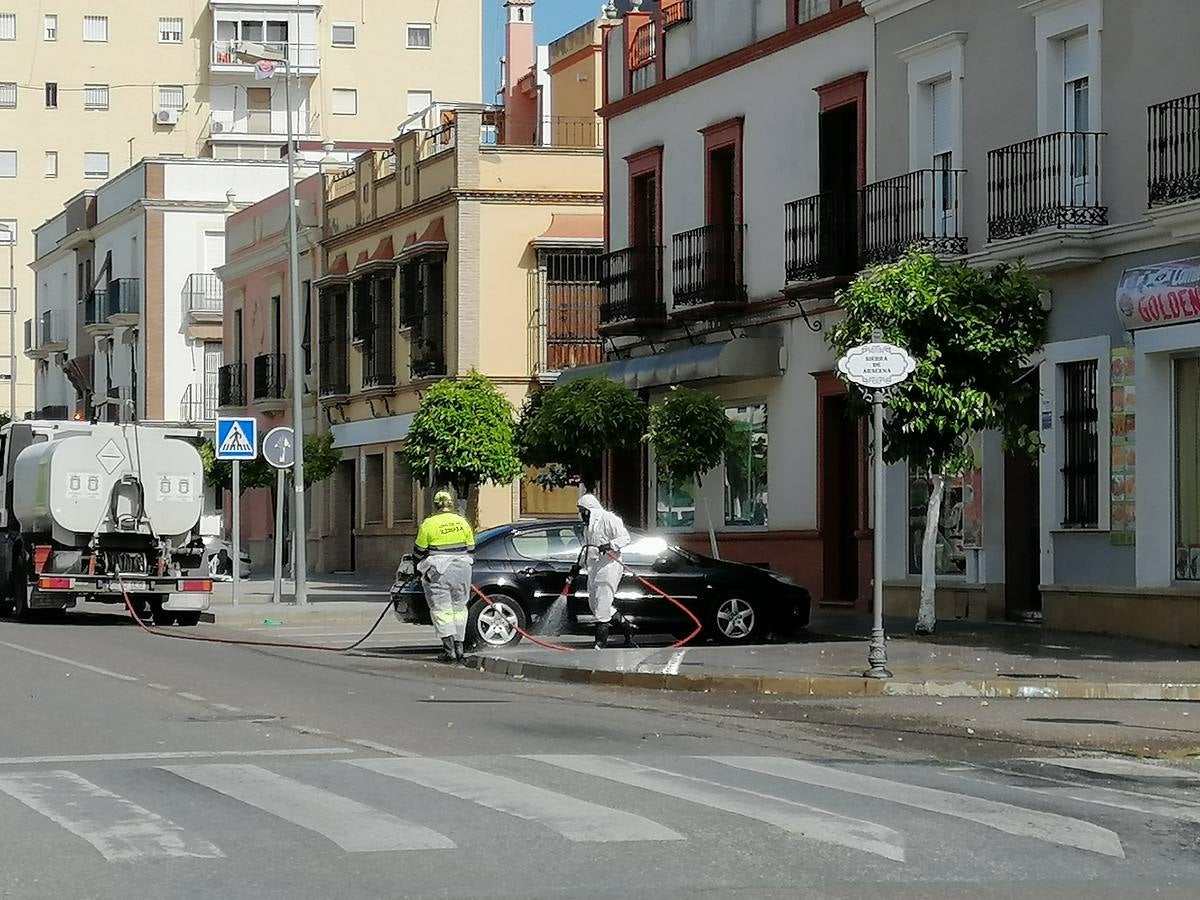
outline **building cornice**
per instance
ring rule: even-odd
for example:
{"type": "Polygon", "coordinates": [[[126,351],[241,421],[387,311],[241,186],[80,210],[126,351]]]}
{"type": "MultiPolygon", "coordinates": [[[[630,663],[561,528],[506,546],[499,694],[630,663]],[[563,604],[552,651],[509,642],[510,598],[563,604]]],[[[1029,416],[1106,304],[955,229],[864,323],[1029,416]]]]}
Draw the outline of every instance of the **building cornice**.
{"type": "Polygon", "coordinates": [[[915,59],[950,48],[961,46],[966,43],[968,35],[967,31],[951,31],[896,52],[895,56],[903,62],[909,62],[915,59]]]}
{"type": "Polygon", "coordinates": [[[863,8],[865,13],[877,22],[881,22],[910,11],[929,1],[927,0],[863,0],[863,8]]]}

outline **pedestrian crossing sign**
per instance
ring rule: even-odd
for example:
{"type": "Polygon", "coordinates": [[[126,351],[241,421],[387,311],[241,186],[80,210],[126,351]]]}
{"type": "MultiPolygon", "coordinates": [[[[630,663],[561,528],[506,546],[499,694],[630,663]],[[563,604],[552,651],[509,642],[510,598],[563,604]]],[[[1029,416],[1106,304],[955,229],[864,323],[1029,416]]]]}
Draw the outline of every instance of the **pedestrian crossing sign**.
{"type": "Polygon", "coordinates": [[[216,424],[216,459],[221,460],[230,460],[253,461],[257,456],[257,421],[252,417],[239,417],[235,418],[218,418],[216,424]]]}

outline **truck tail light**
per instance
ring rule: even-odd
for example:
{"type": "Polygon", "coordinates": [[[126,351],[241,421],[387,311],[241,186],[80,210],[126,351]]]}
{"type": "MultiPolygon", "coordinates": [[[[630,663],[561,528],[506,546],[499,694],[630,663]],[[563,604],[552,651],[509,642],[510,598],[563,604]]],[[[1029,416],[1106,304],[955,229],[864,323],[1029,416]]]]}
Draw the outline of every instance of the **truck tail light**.
{"type": "Polygon", "coordinates": [[[180,591],[186,593],[210,593],[213,588],[213,582],[210,580],[185,580],[180,583],[180,591]]]}
{"type": "Polygon", "coordinates": [[[34,547],[34,571],[39,574],[44,571],[46,565],[49,560],[53,550],[52,546],[48,545],[39,545],[34,547]]]}
{"type": "Polygon", "coordinates": [[[72,589],[74,584],[73,579],[62,577],[40,577],[38,581],[38,590],[68,590],[72,589]]]}

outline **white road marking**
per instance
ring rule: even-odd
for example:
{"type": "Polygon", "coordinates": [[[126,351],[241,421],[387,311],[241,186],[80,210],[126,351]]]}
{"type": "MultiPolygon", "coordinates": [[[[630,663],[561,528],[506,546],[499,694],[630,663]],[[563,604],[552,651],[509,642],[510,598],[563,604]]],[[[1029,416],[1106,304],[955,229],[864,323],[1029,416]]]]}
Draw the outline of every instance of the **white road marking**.
{"type": "Polygon", "coordinates": [[[882,825],[851,818],[814,807],[744,789],[650,767],[614,757],[594,756],[532,755],[529,759],[588,775],[606,779],[644,790],[651,791],[769,824],[808,839],[872,853],[896,861],[904,861],[905,853],[899,833],[882,825]]]}
{"type": "Polygon", "coordinates": [[[365,739],[347,738],[346,742],[353,744],[357,746],[398,757],[417,757],[419,754],[414,753],[373,741],[365,739]]]}
{"type": "Polygon", "coordinates": [[[190,837],[177,825],[146,809],[102,788],[71,772],[53,771],[38,773],[0,775],[0,790],[92,845],[108,861],[128,862],[165,857],[220,858],[224,856],[221,850],[206,840],[190,837]]]}
{"type": "Polygon", "coordinates": [[[84,663],[8,642],[0,641],[0,646],[6,647],[13,650],[56,662],[107,677],[127,682],[138,683],[139,679],[135,677],[111,671],[84,663]]]}
{"type": "Polygon", "coordinates": [[[147,683],[147,686],[151,688],[156,690],[169,692],[174,690],[171,686],[155,683],[147,683]]]}
{"type": "Polygon", "coordinates": [[[1098,774],[1145,778],[1186,779],[1200,781],[1200,769],[1189,769],[1119,758],[1039,758],[1026,761],[1064,768],[1086,771],[1098,774]]]}
{"type": "Polygon", "coordinates": [[[678,674],[685,655],[687,651],[683,648],[674,652],[663,668],[663,674],[674,675],[678,674]]]}
{"type": "Polygon", "coordinates": [[[523,819],[541,824],[574,842],[668,841],[685,839],[682,835],[642,816],[602,806],[495,774],[436,759],[415,758],[375,760],[342,760],[346,764],[407,781],[523,819]]]}
{"type": "Polygon", "coordinates": [[[243,712],[241,708],[235,706],[219,703],[211,703],[210,707],[216,710],[232,713],[238,713],[243,712]]]}
{"type": "Polygon", "coordinates": [[[323,836],[348,852],[442,849],[453,849],[456,845],[446,836],[361,803],[252,765],[214,764],[210,765],[168,766],[162,768],[183,778],[323,836]]]}
{"type": "Polygon", "coordinates": [[[177,696],[184,699],[195,702],[207,702],[206,698],[192,693],[184,692],[177,692],[177,696]]]}
{"type": "Polygon", "coordinates": [[[236,750],[209,750],[146,752],[14,757],[0,757],[0,765],[9,766],[26,765],[157,760],[222,758],[231,757],[258,757],[323,756],[349,754],[355,752],[347,748],[297,748],[292,749],[236,750]]]}
{"type": "Polygon", "coordinates": [[[725,765],[833,790],[881,800],[974,822],[1006,833],[1120,858],[1125,856],[1120,839],[1113,831],[1077,819],[1027,809],[1000,802],[820,766],[792,759],[771,757],[707,757],[725,765]]]}

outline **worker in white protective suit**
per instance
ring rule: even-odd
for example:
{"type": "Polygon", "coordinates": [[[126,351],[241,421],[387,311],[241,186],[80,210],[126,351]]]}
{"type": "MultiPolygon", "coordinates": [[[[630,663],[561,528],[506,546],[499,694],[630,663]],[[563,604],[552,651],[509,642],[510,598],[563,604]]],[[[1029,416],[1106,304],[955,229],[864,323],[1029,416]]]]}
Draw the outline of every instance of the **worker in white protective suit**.
{"type": "MultiPolygon", "coordinates": [[[[611,627],[614,621],[624,634],[626,646],[636,646],[633,639],[635,626],[614,607],[615,595],[624,570],[620,557],[622,549],[630,544],[631,538],[621,518],[612,512],[605,510],[593,494],[585,494],[578,502],[579,513],[584,525],[584,552],[581,561],[588,566],[588,596],[591,613],[596,618],[595,649],[602,649],[606,646],[611,627]]],[[[578,564],[572,571],[572,579],[580,570],[578,564]]]]}

